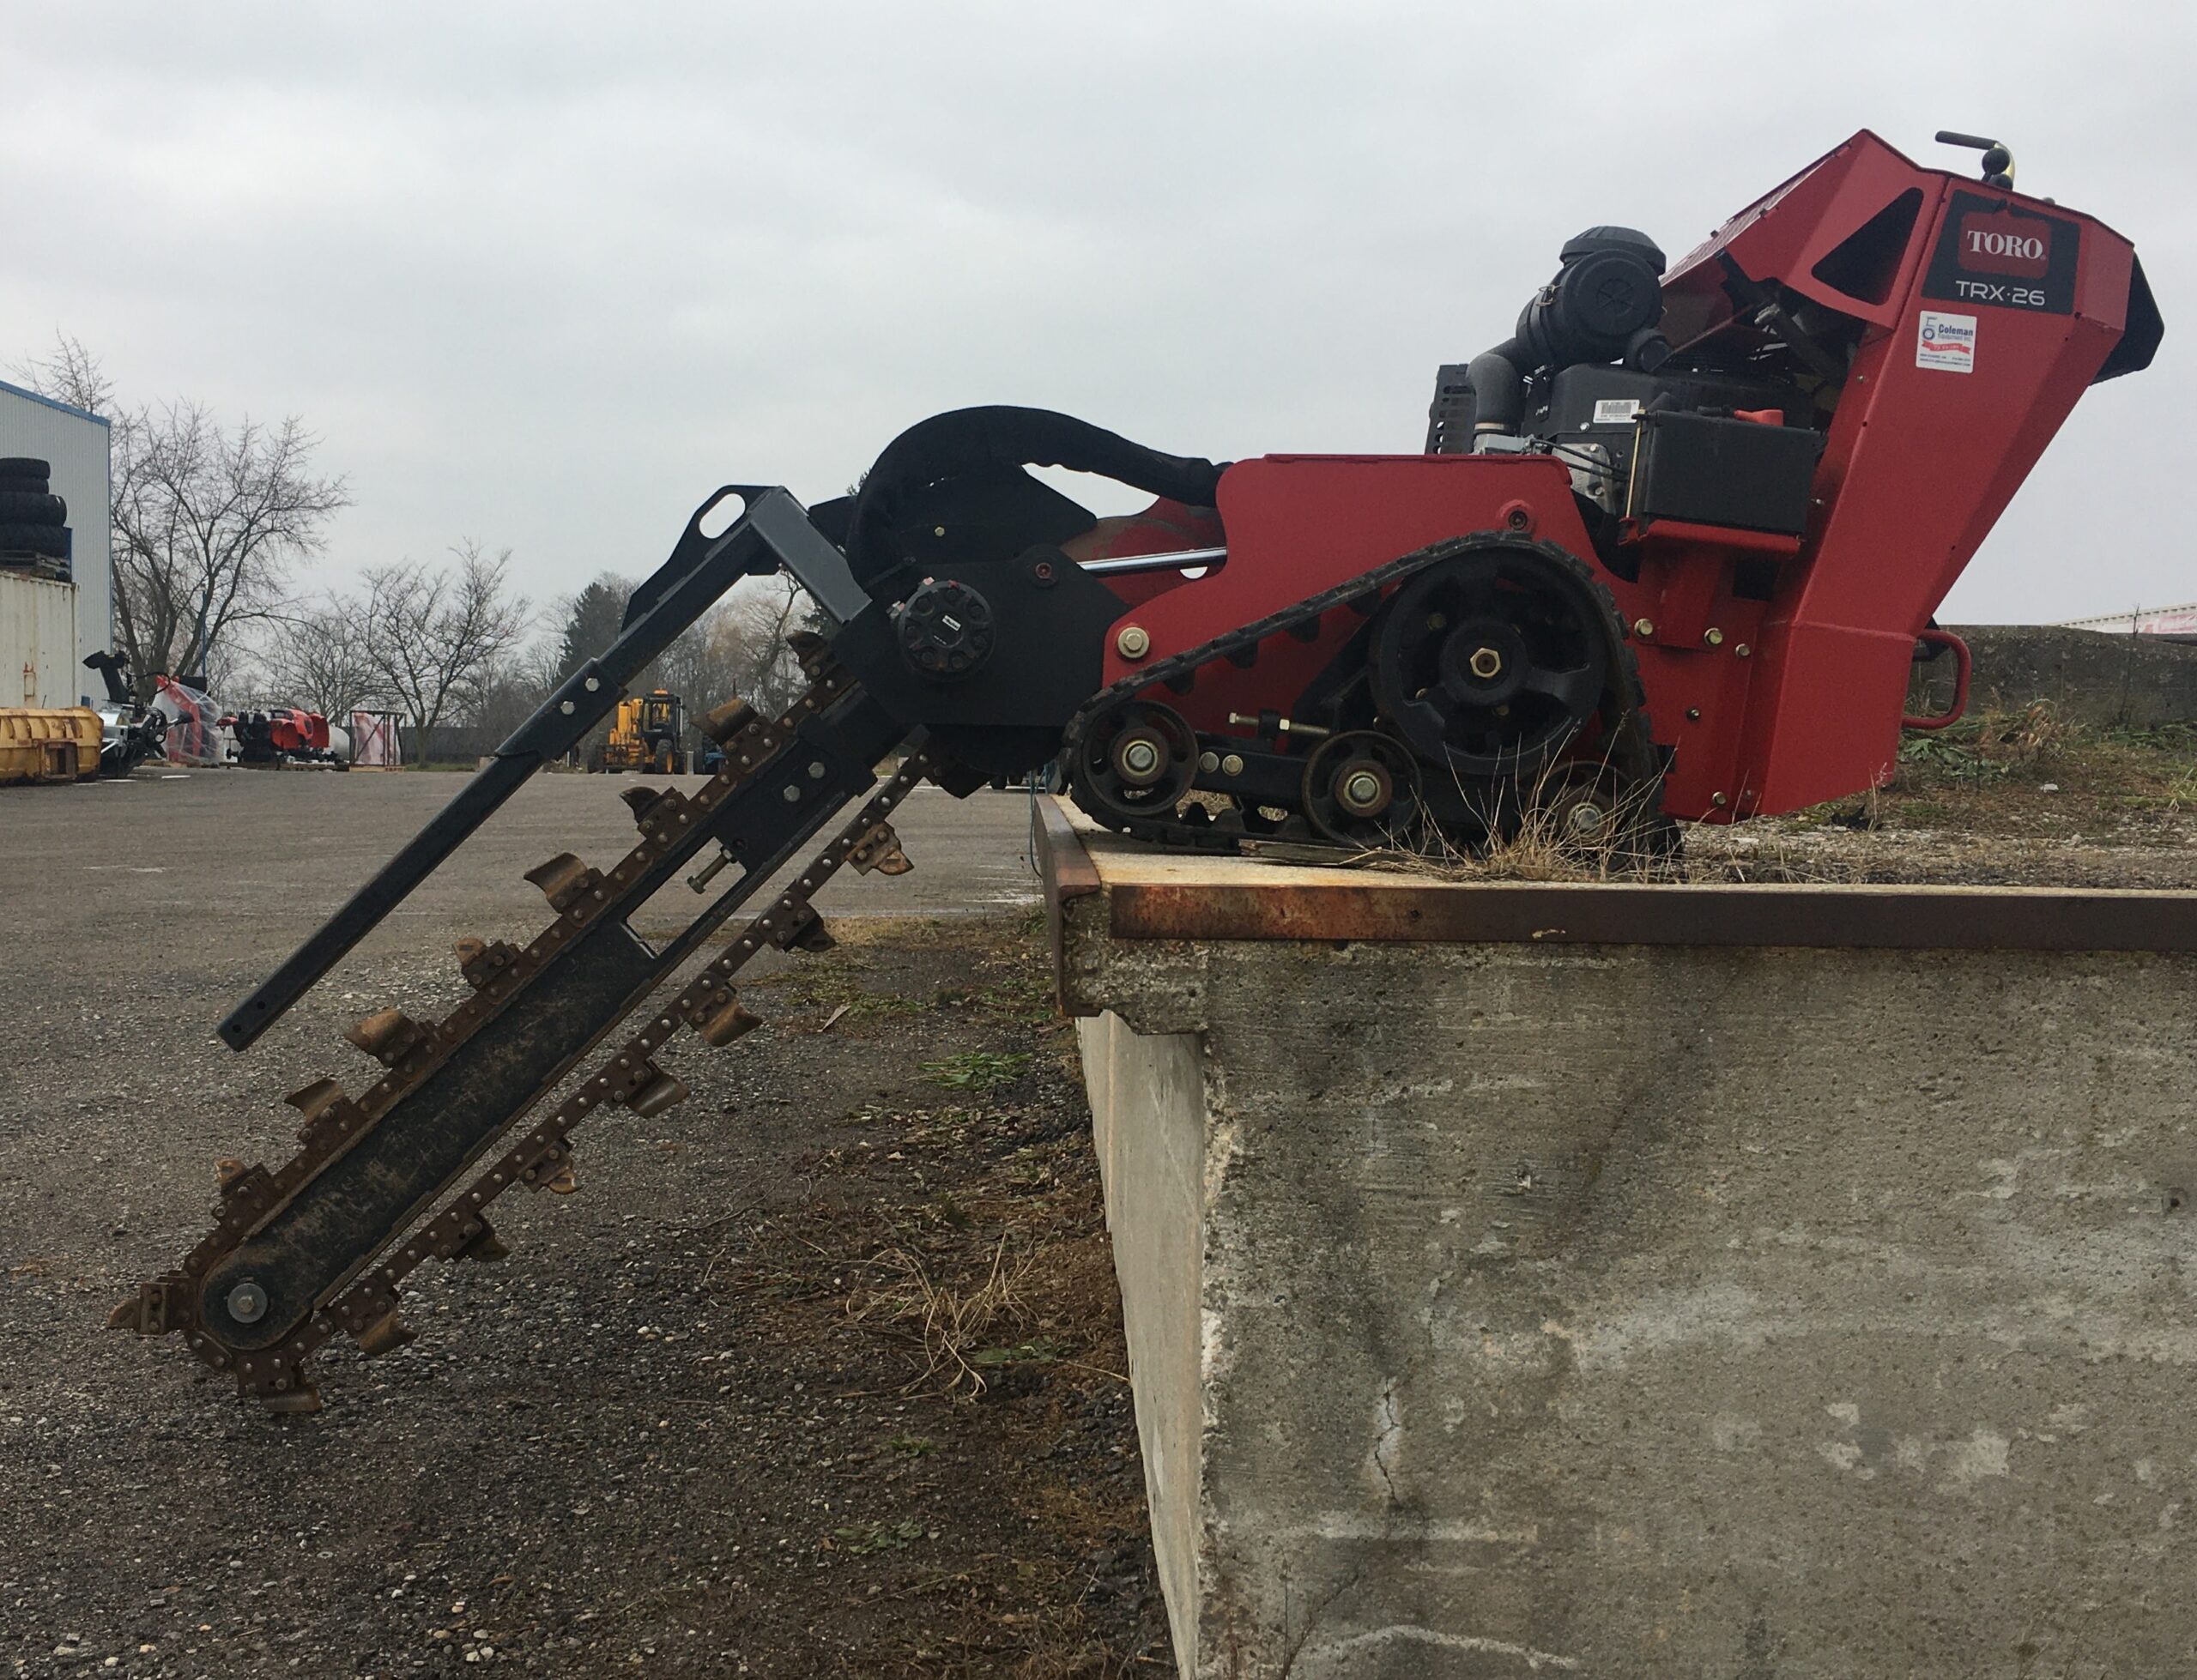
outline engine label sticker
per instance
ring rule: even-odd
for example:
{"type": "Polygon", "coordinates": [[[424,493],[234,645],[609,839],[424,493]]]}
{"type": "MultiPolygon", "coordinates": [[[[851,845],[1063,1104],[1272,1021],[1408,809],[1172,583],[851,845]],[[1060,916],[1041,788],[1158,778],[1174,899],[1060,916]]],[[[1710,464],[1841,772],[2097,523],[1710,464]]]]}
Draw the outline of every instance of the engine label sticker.
{"type": "Polygon", "coordinates": [[[1595,403],[1591,424],[1595,426],[1631,424],[1639,413],[1641,404],[1637,399],[1598,399],[1595,403]]]}
{"type": "Polygon", "coordinates": [[[1940,229],[1922,289],[1923,297],[1960,303],[2065,315],[2073,311],[2081,230],[2077,223],[2037,211],[2007,200],[1955,190],[1940,229]]]}
{"type": "Polygon", "coordinates": [[[1916,357],[1918,368],[1971,372],[1975,364],[1977,320],[1976,317],[1925,311],[1921,313],[1916,357]]]}

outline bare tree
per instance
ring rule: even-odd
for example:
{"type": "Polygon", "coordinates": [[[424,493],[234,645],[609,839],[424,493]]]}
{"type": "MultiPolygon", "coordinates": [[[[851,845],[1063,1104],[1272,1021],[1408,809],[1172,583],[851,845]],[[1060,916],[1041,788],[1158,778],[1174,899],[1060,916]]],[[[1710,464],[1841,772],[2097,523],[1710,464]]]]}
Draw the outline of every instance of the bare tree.
{"type": "Polygon", "coordinates": [[[430,733],[445,721],[455,721],[485,698],[493,675],[521,640],[529,625],[529,602],[505,595],[510,549],[491,557],[469,539],[453,550],[455,568],[433,570],[412,562],[367,571],[364,635],[367,657],[383,696],[406,712],[415,732],[415,762],[426,760],[430,733]]]}
{"type": "Polygon", "coordinates": [[[332,594],[320,601],[271,618],[263,641],[262,686],[281,704],[302,704],[341,724],[355,710],[379,697],[380,680],[368,647],[366,604],[354,598],[332,594]]]}
{"type": "Polygon", "coordinates": [[[44,359],[27,358],[13,365],[10,370],[25,386],[38,394],[94,414],[108,415],[113,405],[114,386],[98,360],[77,339],[57,330],[53,352],[44,359]]]}
{"type": "Polygon", "coordinates": [[[729,598],[730,620],[724,632],[729,676],[734,691],[766,715],[779,713],[794,702],[804,684],[799,667],[785,644],[789,635],[808,622],[814,612],[808,594],[791,577],[780,571],[766,578],[746,580],[729,598]]]}
{"type": "Polygon", "coordinates": [[[229,632],[266,617],[278,607],[290,565],[321,550],[326,521],[349,501],[342,479],[316,478],[309,468],[317,441],[294,416],[270,428],[248,419],[226,432],[201,404],[180,402],[124,416],[114,432],[113,521],[118,617],[124,650],[138,673],[192,672],[209,667],[229,632]]]}
{"type": "Polygon", "coordinates": [[[18,364],[14,372],[37,392],[109,417],[112,473],[111,538],[118,632],[142,699],[150,696],[155,674],[205,674],[234,665],[231,632],[266,616],[279,605],[290,565],[320,551],[328,519],[350,502],[342,479],[315,476],[311,460],[318,441],[293,416],[271,427],[245,418],[232,432],[193,402],[118,411],[113,386],[97,359],[76,339],[57,333],[51,354],[18,364]]]}

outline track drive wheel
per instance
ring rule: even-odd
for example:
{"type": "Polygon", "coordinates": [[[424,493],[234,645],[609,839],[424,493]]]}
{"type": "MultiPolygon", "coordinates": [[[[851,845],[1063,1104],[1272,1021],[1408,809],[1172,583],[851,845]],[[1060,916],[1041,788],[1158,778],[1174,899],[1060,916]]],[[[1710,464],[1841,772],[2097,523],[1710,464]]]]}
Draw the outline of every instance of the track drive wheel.
{"type": "Polygon", "coordinates": [[[1460,777],[1516,776],[1552,761],[1613,695],[1620,634],[1611,600],[1584,565],[1550,545],[1492,537],[1412,578],[1389,599],[1374,628],[1370,662],[1373,694],[1382,713],[1422,757],[1460,777]]]}
{"type": "Polygon", "coordinates": [[[1077,801],[1098,819],[1120,825],[1171,819],[1195,777],[1198,748],[1195,734],[1179,712],[1157,703],[1134,698],[1111,708],[1092,721],[1073,771],[1077,801]]]}
{"type": "Polygon", "coordinates": [[[1415,849],[1422,829],[1421,789],[1418,764],[1409,748],[1388,735],[1368,730],[1343,732],[1326,739],[1307,759],[1302,789],[1303,810],[1319,835],[1339,844],[1366,849],[1415,849]]]}

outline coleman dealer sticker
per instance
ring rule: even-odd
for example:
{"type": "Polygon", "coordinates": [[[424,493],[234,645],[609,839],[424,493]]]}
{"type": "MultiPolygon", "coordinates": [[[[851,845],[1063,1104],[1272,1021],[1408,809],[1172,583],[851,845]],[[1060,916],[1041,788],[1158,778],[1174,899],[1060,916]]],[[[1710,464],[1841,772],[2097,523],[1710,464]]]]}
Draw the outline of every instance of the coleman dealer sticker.
{"type": "Polygon", "coordinates": [[[1595,403],[1591,425],[1629,425],[1635,420],[1640,411],[1641,404],[1637,399],[1597,399],[1595,403]]]}
{"type": "Polygon", "coordinates": [[[1976,317],[1925,311],[1921,313],[1916,357],[1918,368],[1970,372],[1976,361],[1976,317]]]}

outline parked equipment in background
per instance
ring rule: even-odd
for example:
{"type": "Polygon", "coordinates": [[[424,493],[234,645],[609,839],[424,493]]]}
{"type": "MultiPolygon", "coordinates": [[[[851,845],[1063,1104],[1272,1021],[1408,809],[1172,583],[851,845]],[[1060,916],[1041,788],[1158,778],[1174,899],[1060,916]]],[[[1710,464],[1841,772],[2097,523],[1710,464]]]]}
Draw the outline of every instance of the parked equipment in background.
{"type": "Polygon", "coordinates": [[[172,763],[196,767],[220,768],[237,762],[237,739],[224,718],[224,708],[203,689],[169,676],[156,675],[154,705],[169,721],[166,741],[166,755],[172,763]]]}
{"type": "Polygon", "coordinates": [[[340,770],[349,769],[349,738],[342,729],[332,726],[323,714],[289,708],[235,712],[221,717],[219,724],[234,733],[239,765],[257,768],[307,766],[340,770]]]}
{"type": "Polygon", "coordinates": [[[322,1078],[293,1093],[302,1149],[282,1167],[224,1169],[213,1233],[115,1308],[117,1327],[183,1334],[192,1354],[278,1411],[316,1406],[309,1357],[339,1333],[375,1354],[403,1344],[397,1289],[424,1260],[502,1256],[489,1207],[511,1187],[571,1188],[572,1134],[604,1107],[652,1117],[688,1093],[659,1059],[683,1030],[722,1047],[755,1025],[734,983],[754,952],[828,946],[814,895],[844,866],[893,874],[908,868],[888,818],[922,781],[960,795],[1057,758],[1067,792],[1099,824],[1174,847],[1484,848],[1532,821],[1608,867],[1667,853],[1675,816],[1722,822],[1854,794],[1892,764],[1917,635],[2085,387],[2148,365],[2163,327],[2132,246],[2095,219],[2014,191],[1997,146],[1982,182],[1918,166],[1866,131],[1773,190],[1669,269],[1646,235],[1601,227],[1571,241],[1507,341],[1440,375],[1425,454],[1266,456],[1224,465],[1157,453],[1066,415],[1020,408],[967,409],[924,421],[888,445],[850,499],[807,510],[783,488],[736,485],[713,493],[630,605],[620,638],[565,682],[428,826],[221,1025],[233,1048],[254,1042],[521,785],[618,710],[618,736],[640,734],[621,691],[741,577],[787,571],[814,599],[822,631],[793,638],[810,687],[776,720],[729,700],[699,722],[724,764],[699,787],[629,789],[639,843],[597,867],[561,852],[530,872],[554,918],[530,943],[458,942],[470,998],[438,1022],[382,1009],[346,1035],[375,1065],[355,1097],[322,1078]],[[1098,473],[1159,498],[1143,514],[1100,520],[1023,470],[1029,464],[1098,473]],[[677,937],[642,940],[628,918],[678,879],[711,897],[677,937]],[[831,825],[830,838],[728,942],[711,935],[831,825]],[[608,1035],[692,957],[700,964],[620,1041],[608,1035]],[[743,510],[717,536],[703,534],[713,509],[736,497],[743,510]]]}
{"type": "Polygon", "coordinates": [[[685,740],[685,714],[681,698],[661,689],[620,700],[615,709],[612,727],[598,755],[597,769],[609,772],[626,771],[687,774],[691,767],[691,756],[685,740]]]}
{"type": "Polygon", "coordinates": [[[88,708],[0,708],[0,786],[34,783],[61,783],[93,779],[100,772],[101,722],[98,713],[88,708]]]}
{"type": "Polygon", "coordinates": [[[63,499],[50,493],[50,462],[31,457],[0,457],[0,567],[64,583],[72,578],[72,535],[67,524],[67,506],[63,499]]]}
{"type": "Polygon", "coordinates": [[[108,703],[96,709],[103,726],[99,773],[110,777],[125,777],[146,760],[165,760],[168,716],[156,707],[140,705],[135,700],[128,674],[128,660],[118,651],[100,651],[86,656],[82,665],[101,674],[108,703]]]}

